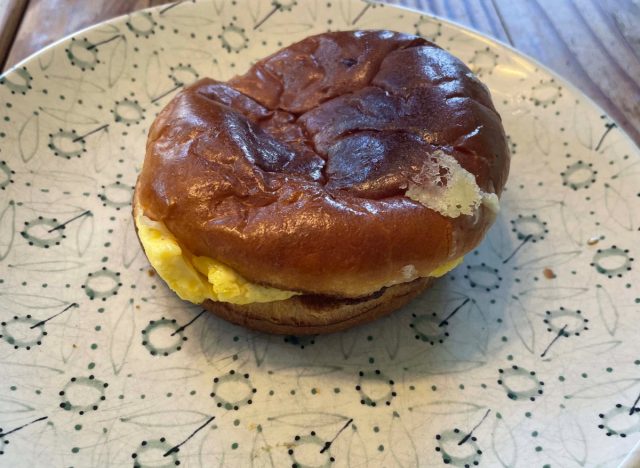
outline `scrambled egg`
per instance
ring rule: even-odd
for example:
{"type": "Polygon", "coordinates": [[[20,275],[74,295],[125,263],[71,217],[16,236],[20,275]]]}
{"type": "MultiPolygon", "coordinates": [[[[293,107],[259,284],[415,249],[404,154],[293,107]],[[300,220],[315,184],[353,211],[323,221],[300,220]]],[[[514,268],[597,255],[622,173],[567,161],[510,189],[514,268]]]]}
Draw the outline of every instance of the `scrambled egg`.
{"type": "MultiPolygon", "coordinates": [[[[232,269],[210,258],[203,256],[195,256],[180,246],[177,240],[163,223],[154,221],[140,214],[136,219],[139,237],[152,266],[168,285],[182,299],[199,305],[207,299],[242,305],[251,303],[270,302],[284,300],[301,293],[253,284],[232,269]]],[[[430,273],[430,277],[441,277],[464,261],[462,257],[444,264],[430,273]]]]}
{"type": "Polygon", "coordinates": [[[440,266],[434,270],[428,275],[431,277],[438,278],[443,276],[458,266],[464,261],[464,257],[462,256],[455,259],[445,263],[440,266]]]}
{"type": "Polygon", "coordinates": [[[138,216],[136,222],[139,237],[151,264],[172,290],[176,292],[180,298],[198,304],[208,299],[242,305],[257,302],[271,302],[287,299],[299,293],[258,285],[248,281],[230,268],[208,257],[192,256],[186,249],[182,249],[177,240],[163,223],[154,221],[144,216],[138,216]]]}

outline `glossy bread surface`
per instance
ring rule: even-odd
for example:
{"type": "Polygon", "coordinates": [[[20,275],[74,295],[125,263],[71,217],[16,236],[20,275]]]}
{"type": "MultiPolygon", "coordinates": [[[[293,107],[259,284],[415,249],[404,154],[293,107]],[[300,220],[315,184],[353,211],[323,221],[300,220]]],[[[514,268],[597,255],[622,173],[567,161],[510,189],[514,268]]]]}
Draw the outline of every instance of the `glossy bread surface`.
{"type": "Polygon", "coordinates": [[[384,286],[413,279],[406,274],[425,276],[435,268],[477,246],[495,215],[482,204],[474,214],[450,218],[404,196],[410,183],[447,184],[440,180],[421,180],[424,171],[440,171],[436,154],[449,155],[474,176],[481,191],[500,194],[508,172],[509,158],[500,118],[492,104],[489,92],[458,59],[424,39],[387,31],[332,32],[307,38],[259,62],[245,74],[224,83],[203,79],[183,91],[164,109],[151,128],[144,166],[137,186],[138,195],[146,215],[165,224],[189,251],[222,261],[253,282],[287,289],[352,298],[372,293],[384,286]]]}

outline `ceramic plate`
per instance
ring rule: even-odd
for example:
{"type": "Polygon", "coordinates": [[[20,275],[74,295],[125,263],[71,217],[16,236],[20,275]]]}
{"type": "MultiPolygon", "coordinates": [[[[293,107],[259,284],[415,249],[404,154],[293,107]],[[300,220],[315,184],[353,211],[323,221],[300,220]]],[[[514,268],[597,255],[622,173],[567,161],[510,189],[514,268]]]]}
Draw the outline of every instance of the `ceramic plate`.
{"type": "Polygon", "coordinates": [[[405,10],[353,1],[215,1],[179,3],[136,13],[90,28],[47,48],[4,75],[0,87],[0,460],[2,466],[390,466],[614,466],[631,450],[640,433],[640,378],[638,245],[640,153],[612,120],[572,86],[508,47],[453,24],[405,10]],[[431,290],[394,316],[340,334],[304,338],[261,335],[230,325],[177,299],[150,270],[135,235],[130,214],[132,189],[143,159],[147,127],[179,88],[203,76],[224,80],[245,70],[254,60],[315,32],[356,28],[387,28],[422,35],[461,57],[489,86],[508,132],[513,155],[511,174],[498,220],[483,244],[431,290]]]}

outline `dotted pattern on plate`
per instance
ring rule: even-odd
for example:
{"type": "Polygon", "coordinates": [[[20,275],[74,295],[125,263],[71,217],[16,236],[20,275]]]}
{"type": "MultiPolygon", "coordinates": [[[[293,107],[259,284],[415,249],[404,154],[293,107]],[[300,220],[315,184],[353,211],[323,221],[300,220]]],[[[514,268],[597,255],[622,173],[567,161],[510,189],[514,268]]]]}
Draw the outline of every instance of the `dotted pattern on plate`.
{"type": "Polygon", "coordinates": [[[638,284],[639,152],[613,122],[577,91],[528,60],[479,35],[416,13],[354,1],[217,1],[183,2],[140,12],[92,28],[43,51],[0,79],[0,464],[44,466],[410,466],[615,466],[632,447],[640,431],[640,350],[637,343],[638,284]],[[513,155],[511,175],[498,221],[483,244],[429,292],[392,317],[337,335],[307,338],[264,336],[227,324],[178,300],[150,271],[132,228],[130,197],[143,157],[147,126],[178,89],[202,76],[224,80],[246,69],[253,60],[315,32],[354,28],[387,28],[423,35],[461,57],[490,87],[509,134],[513,155]]]}

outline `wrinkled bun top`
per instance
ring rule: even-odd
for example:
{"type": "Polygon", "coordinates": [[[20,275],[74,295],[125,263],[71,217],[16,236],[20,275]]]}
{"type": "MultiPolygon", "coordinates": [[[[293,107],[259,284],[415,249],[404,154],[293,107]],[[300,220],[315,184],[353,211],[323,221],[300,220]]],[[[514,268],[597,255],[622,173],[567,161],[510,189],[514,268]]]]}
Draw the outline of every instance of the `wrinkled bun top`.
{"type": "Polygon", "coordinates": [[[253,282],[284,289],[346,297],[364,296],[389,285],[428,275],[433,269],[468,252],[478,244],[496,215],[484,202],[470,214],[448,215],[406,196],[408,187],[424,188],[425,197],[447,186],[450,167],[438,164],[444,157],[475,176],[477,187],[486,194],[501,194],[508,172],[509,158],[504,131],[487,89],[460,60],[423,38],[387,31],[332,32],[310,37],[258,62],[245,74],[225,83],[205,78],[183,90],[163,110],[150,129],[145,159],[136,194],[146,216],[163,222],[189,252],[222,261],[253,282]]]}

